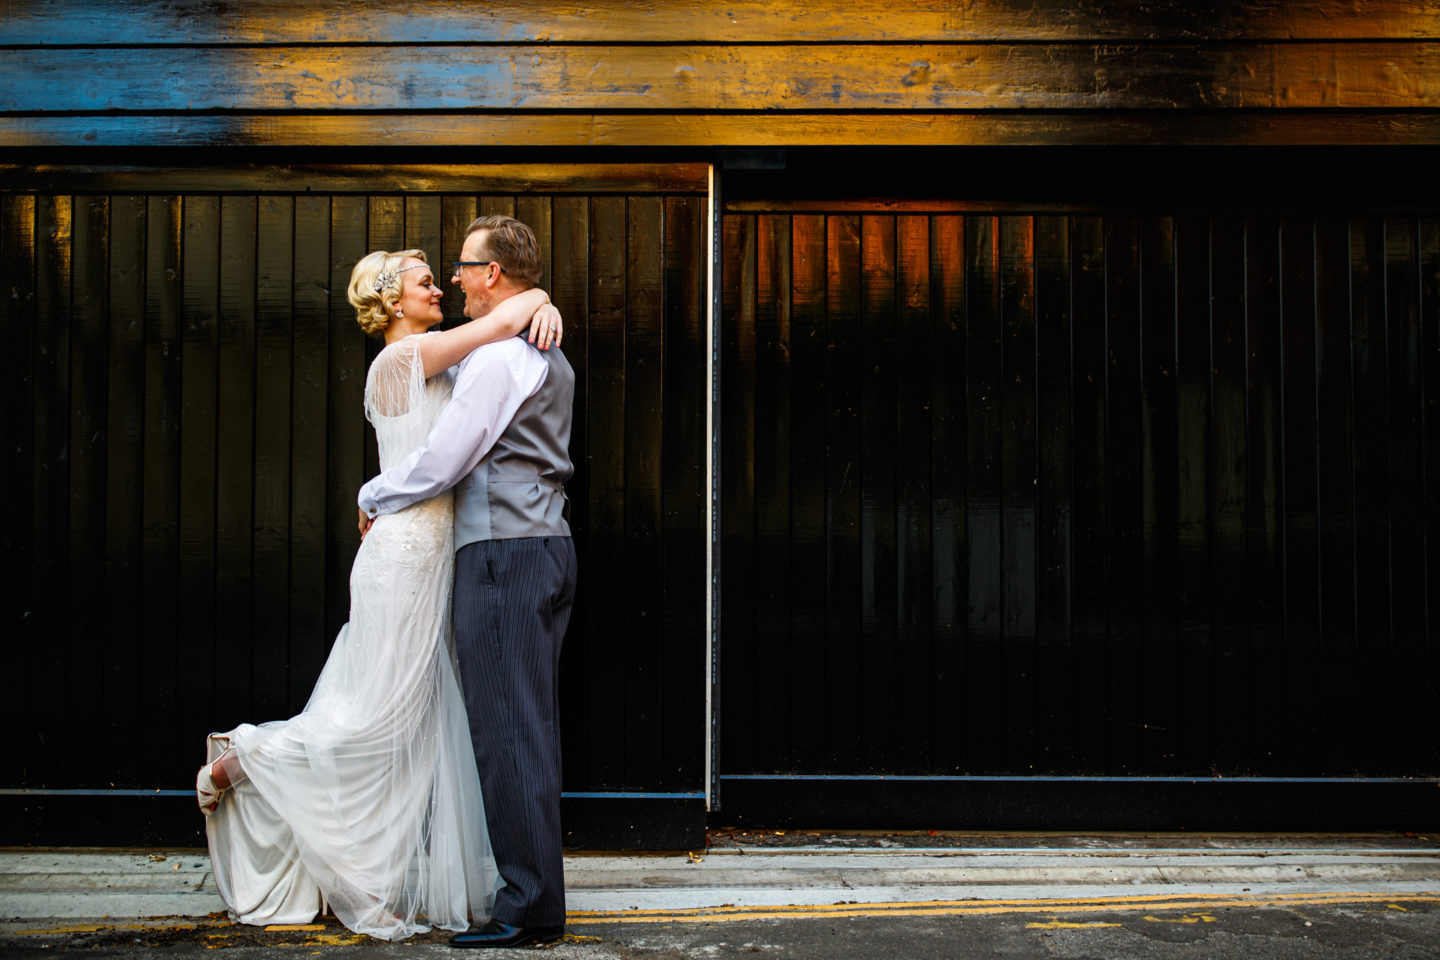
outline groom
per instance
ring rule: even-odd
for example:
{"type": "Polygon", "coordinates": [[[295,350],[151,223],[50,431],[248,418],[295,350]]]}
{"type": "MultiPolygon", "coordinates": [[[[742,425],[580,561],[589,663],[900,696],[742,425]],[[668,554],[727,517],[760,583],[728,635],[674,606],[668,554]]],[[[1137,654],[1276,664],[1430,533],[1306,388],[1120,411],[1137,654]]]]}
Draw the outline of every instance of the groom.
{"type": "MultiPolygon", "coordinates": [[[[561,775],[556,671],[575,592],[576,563],[563,484],[574,472],[568,453],[575,373],[557,347],[542,353],[520,337],[479,347],[461,362],[451,398],[432,429],[426,446],[361,487],[358,504],[365,517],[394,512],[453,486],[455,519],[454,631],[462,685],[497,866],[503,882],[490,921],[450,940],[460,947],[508,947],[556,940],[562,935],[565,912],[559,807],[561,775]]],[[[540,274],[538,243],[531,228],[507,216],[488,216],[470,223],[453,280],[465,291],[465,317],[484,316],[500,302],[537,284],[540,274]]]]}

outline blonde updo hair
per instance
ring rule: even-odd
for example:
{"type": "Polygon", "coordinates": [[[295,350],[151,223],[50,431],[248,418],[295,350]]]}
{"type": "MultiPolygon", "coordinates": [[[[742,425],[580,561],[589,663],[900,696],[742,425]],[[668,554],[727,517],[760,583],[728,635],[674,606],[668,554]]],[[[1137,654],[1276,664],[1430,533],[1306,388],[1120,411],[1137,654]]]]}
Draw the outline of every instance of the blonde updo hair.
{"type": "Polygon", "coordinates": [[[398,252],[374,251],[359,260],[353,269],[346,297],[357,312],[357,322],[363,332],[372,337],[382,338],[393,318],[392,304],[399,300],[403,287],[403,275],[399,272],[404,260],[413,258],[428,264],[425,253],[417,248],[398,252]],[[383,274],[387,281],[377,291],[376,282],[383,274]]]}

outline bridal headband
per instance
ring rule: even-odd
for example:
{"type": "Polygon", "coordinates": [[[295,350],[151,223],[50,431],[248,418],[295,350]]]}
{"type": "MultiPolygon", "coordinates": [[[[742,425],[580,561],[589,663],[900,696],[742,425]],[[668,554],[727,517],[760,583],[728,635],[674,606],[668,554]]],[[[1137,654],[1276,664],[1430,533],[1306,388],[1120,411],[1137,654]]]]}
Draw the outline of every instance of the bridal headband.
{"type": "Polygon", "coordinates": [[[410,266],[393,271],[378,274],[374,283],[374,289],[377,293],[381,292],[392,283],[396,280],[399,274],[409,270],[427,266],[425,263],[418,263],[410,266]]]}

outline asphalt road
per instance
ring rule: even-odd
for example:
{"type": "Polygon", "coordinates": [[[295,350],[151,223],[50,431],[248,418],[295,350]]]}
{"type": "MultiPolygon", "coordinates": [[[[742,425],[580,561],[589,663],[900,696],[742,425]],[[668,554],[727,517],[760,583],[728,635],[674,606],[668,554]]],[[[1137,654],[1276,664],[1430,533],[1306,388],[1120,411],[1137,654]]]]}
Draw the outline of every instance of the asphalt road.
{"type": "MultiPolygon", "coordinates": [[[[774,957],[837,960],[966,960],[985,957],[1046,958],[1181,958],[1403,960],[1440,957],[1440,895],[1335,894],[1286,897],[1116,897],[1006,905],[993,901],[932,905],[835,904],[758,917],[753,909],[717,910],[682,921],[660,914],[570,924],[565,941],[550,947],[488,952],[489,957],[534,957],[542,953],[552,960],[671,960],[675,958],[774,957]]],[[[46,957],[121,958],[155,957],[242,960],[264,957],[404,958],[455,957],[443,933],[431,933],[395,945],[352,934],[332,921],[296,929],[268,930],[239,926],[218,917],[197,921],[12,922],[0,925],[0,955],[17,960],[46,957]]]]}

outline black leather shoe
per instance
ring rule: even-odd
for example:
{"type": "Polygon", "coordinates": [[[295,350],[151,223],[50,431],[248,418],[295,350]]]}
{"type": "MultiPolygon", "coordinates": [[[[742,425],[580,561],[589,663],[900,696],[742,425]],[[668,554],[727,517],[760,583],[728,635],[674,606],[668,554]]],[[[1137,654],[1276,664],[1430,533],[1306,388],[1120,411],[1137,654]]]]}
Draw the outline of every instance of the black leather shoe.
{"type": "Polygon", "coordinates": [[[454,936],[449,942],[452,946],[468,948],[497,948],[514,947],[532,943],[537,944],[554,942],[563,936],[564,926],[526,927],[514,926],[492,918],[484,925],[454,936]]]}

